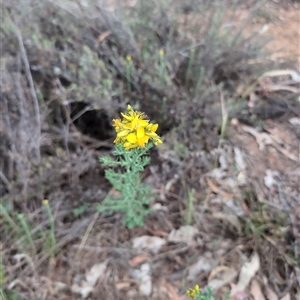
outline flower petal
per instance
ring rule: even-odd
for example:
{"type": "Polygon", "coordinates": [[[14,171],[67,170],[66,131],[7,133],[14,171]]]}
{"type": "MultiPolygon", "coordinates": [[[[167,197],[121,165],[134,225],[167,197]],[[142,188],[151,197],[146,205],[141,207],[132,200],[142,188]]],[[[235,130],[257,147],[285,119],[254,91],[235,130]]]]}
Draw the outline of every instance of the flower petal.
{"type": "Polygon", "coordinates": [[[131,143],[136,143],[137,139],[136,135],[133,133],[131,133],[127,135],[127,141],[131,143]]]}
{"type": "Polygon", "coordinates": [[[144,137],[145,135],[145,131],[143,127],[139,127],[137,130],[137,138],[140,139],[144,137]]]}
{"type": "Polygon", "coordinates": [[[152,124],[151,132],[152,130],[152,132],[156,132],[156,131],[158,128],[158,124],[156,123],[157,124],[152,124]]]}
{"type": "Polygon", "coordinates": [[[129,121],[131,121],[135,118],[133,116],[129,116],[121,112],[121,114],[123,117],[124,118],[129,121]]]}
{"type": "Polygon", "coordinates": [[[145,127],[149,124],[149,120],[144,120],[138,119],[137,124],[138,126],[145,127]]]}
{"type": "Polygon", "coordinates": [[[129,131],[128,133],[128,130],[122,130],[124,131],[120,131],[117,135],[119,137],[124,137],[124,136],[128,135],[129,131]]]}

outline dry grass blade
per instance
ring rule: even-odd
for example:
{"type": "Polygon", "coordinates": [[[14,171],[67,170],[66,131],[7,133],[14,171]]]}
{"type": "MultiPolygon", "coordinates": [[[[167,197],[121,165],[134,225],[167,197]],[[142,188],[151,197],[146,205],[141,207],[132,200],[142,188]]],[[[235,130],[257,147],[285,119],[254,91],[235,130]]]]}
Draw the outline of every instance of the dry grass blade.
{"type": "Polygon", "coordinates": [[[80,244],[75,256],[75,259],[78,260],[82,250],[85,244],[92,229],[100,213],[98,212],[96,212],[85,233],[80,244]]]}
{"type": "Polygon", "coordinates": [[[260,260],[259,255],[255,252],[248,262],[244,263],[242,267],[239,275],[239,279],[237,285],[232,288],[230,295],[233,296],[237,294],[238,292],[242,292],[247,287],[254,276],[259,269],[260,267],[260,260]]]}
{"type": "Polygon", "coordinates": [[[34,153],[36,160],[36,164],[40,164],[41,159],[40,152],[40,148],[41,120],[41,116],[40,111],[39,104],[35,88],[32,76],[30,69],[30,65],[28,59],[24,45],[21,33],[19,27],[11,20],[10,19],[11,24],[13,27],[19,43],[22,59],[25,67],[25,71],[27,76],[30,88],[30,91],[33,103],[34,111],[35,126],[36,126],[33,139],[32,142],[35,146],[35,153],[34,153]]]}

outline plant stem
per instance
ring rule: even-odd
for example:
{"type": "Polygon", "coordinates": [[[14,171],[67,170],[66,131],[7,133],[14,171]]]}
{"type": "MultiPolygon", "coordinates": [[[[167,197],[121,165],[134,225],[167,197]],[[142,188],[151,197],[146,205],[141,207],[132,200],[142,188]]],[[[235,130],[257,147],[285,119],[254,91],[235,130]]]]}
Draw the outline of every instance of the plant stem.
{"type": "Polygon", "coordinates": [[[30,231],[29,226],[23,214],[19,214],[17,215],[20,222],[24,230],[24,232],[26,236],[34,254],[36,254],[36,251],[33,239],[32,238],[31,232],[30,231]]]}
{"type": "Polygon", "coordinates": [[[49,235],[51,251],[51,256],[53,257],[55,256],[56,248],[55,230],[55,223],[53,215],[50,208],[49,203],[45,203],[44,206],[48,215],[50,222],[50,230],[49,235]]]}

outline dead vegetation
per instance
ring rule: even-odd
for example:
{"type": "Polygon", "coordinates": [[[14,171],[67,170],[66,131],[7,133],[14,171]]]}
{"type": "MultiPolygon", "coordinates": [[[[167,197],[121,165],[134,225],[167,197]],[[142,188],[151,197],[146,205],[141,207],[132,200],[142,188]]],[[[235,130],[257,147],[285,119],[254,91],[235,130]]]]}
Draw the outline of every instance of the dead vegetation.
{"type": "MultiPolygon", "coordinates": [[[[1,225],[0,296],[4,299],[140,299],[186,299],[185,290],[197,283],[202,288],[211,286],[217,299],[224,299],[229,292],[231,299],[299,299],[300,271],[299,139],[300,133],[299,87],[300,77],[294,66],[294,57],[277,62],[270,53],[263,52],[265,40],[255,29],[260,22],[276,23],[276,13],[269,21],[270,11],[254,1],[243,5],[218,1],[125,1],[121,3],[89,1],[23,0],[3,3],[1,31],[1,68],[0,187],[1,191],[0,214],[1,225]],[[111,122],[128,103],[142,110],[159,124],[164,143],[151,153],[151,165],[143,175],[144,181],[151,185],[155,199],[152,204],[154,211],[145,221],[145,227],[128,230],[122,226],[122,216],[96,212],[96,206],[109,194],[114,193],[104,176],[98,157],[112,153],[114,135],[111,122]],[[43,203],[44,198],[49,200],[50,215],[43,203]],[[250,12],[244,20],[239,17],[246,11],[250,12]]],[[[283,9],[297,10],[292,4],[287,4],[283,9]]]]}

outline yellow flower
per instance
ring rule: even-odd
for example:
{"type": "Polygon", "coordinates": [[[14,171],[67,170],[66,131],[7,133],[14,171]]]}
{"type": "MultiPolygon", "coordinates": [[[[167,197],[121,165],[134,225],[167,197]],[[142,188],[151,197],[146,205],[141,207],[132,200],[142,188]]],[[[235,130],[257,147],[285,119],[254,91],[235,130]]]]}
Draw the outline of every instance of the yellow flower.
{"type": "Polygon", "coordinates": [[[151,138],[155,145],[161,144],[163,142],[160,138],[156,133],[159,124],[151,124],[147,118],[146,120],[146,115],[139,111],[135,111],[129,104],[127,108],[128,113],[121,113],[123,119],[114,119],[113,122],[117,135],[114,143],[118,144],[122,144],[126,150],[140,147],[144,148],[151,138]]]}
{"type": "Polygon", "coordinates": [[[126,120],[131,121],[135,119],[136,118],[138,118],[142,120],[146,119],[146,118],[145,114],[139,111],[132,110],[134,109],[129,105],[127,107],[128,112],[127,114],[125,113],[121,113],[121,114],[126,120]]]}
{"type": "Polygon", "coordinates": [[[48,199],[44,199],[43,201],[43,205],[48,205],[49,201],[48,199]]]}
{"type": "Polygon", "coordinates": [[[198,284],[193,288],[191,288],[187,290],[187,294],[190,300],[191,299],[196,299],[196,297],[199,293],[200,289],[198,284]]]}
{"type": "Polygon", "coordinates": [[[131,61],[132,59],[131,55],[128,54],[126,57],[127,62],[128,61],[131,61]]]}
{"type": "Polygon", "coordinates": [[[159,51],[159,55],[162,56],[164,56],[164,49],[160,49],[159,51]]]}

